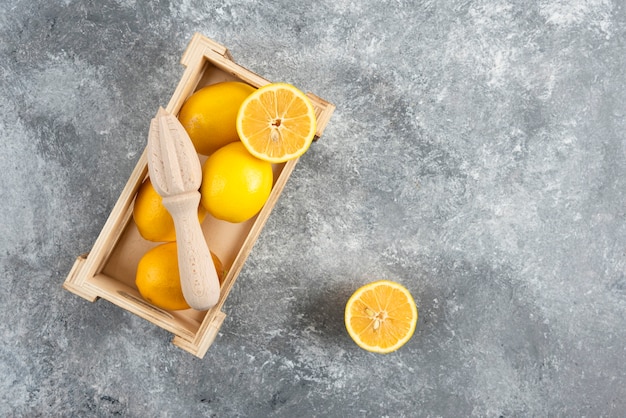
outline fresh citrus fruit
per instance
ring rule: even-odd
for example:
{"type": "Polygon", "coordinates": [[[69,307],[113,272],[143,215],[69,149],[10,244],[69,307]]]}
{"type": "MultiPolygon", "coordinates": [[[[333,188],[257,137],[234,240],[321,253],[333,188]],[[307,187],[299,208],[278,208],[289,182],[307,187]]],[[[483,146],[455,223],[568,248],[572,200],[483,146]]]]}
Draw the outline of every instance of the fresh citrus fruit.
{"type": "MultiPolygon", "coordinates": [[[[157,193],[148,177],[142,184],[139,189],[136,196],[133,208],[133,218],[140,234],[146,240],[157,242],[168,242],[176,240],[176,236],[173,219],[168,211],[162,203],[162,197],[157,193]]],[[[206,210],[199,204],[198,213],[198,219],[201,224],[206,215],[206,210]]]]}
{"type": "Polygon", "coordinates": [[[316,129],[316,118],[314,109],[310,101],[305,94],[292,85],[284,83],[271,83],[260,88],[247,97],[243,102],[237,116],[237,131],[241,140],[249,151],[258,158],[275,163],[283,162],[301,156],[309,147],[315,135],[316,129]]]}
{"type": "Polygon", "coordinates": [[[345,312],[345,325],[350,336],[360,347],[368,351],[379,353],[390,353],[404,345],[413,335],[418,317],[418,311],[412,296],[404,286],[388,280],[380,280],[368,284],[361,287],[351,296],[346,305],[345,312]]]}
{"type": "MultiPolygon", "coordinates": [[[[147,301],[160,308],[168,310],[175,310],[190,309],[184,298],[181,285],[178,265],[177,246],[176,242],[169,242],[157,246],[149,250],[143,255],[138,264],[135,283],[142,297],[147,301]]],[[[217,271],[220,284],[224,281],[225,274],[222,263],[214,253],[211,253],[213,261],[217,271]]]]}
{"type": "Polygon", "coordinates": [[[242,222],[251,218],[259,212],[267,200],[271,191],[273,182],[273,173],[271,163],[259,159],[250,154],[241,142],[234,142],[221,148],[210,156],[203,165],[203,180],[200,188],[201,196],[201,203],[209,213],[216,218],[234,223],[242,222]]]}
{"type": "Polygon", "coordinates": [[[239,139],[236,128],[236,120],[238,111],[244,99],[254,92],[255,88],[242,82],[232,81],[226,81],[204,87],[193,93],[182,106],[177,118],[184,127],[191,139],[197,152],[204,155],[209,155],[223,146],[239,139]]]}

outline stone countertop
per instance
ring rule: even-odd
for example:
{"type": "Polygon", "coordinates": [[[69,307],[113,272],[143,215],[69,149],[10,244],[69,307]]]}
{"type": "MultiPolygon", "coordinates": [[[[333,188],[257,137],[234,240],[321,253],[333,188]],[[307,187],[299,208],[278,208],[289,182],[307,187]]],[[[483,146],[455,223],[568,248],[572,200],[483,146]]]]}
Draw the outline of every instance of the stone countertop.
{"type": "Polygon", "coordinates": [[[47,2],[33,1],[3,2],[0,20],[1,274],[0,416],[319,416],[459,417],[464,416],[624,416],[626,412],[626,49],[626,12],[623,2],[606,0],[473,1],[372,1],[267,2],[195,1],[169,2],[120,0],[47,2]],[[171,345],[171,334],[105,301],[90,303],[61,288],[76,256],[89,251],[144,148],[149,120],[159,106],[167,103],[184,69],[178,60],[195,31],[228,47],[237,62],[268,79],[289,82],[338,106],[321,140],[302,157],[225,304],[225,323],[203,360],[171,345]],[[396,280],[411,290],[421,314],[413,340],[393,355],[377,355],[360,350],[349,338],[343,326],[343,306],[358,286],[376,279],[396,280]]]}

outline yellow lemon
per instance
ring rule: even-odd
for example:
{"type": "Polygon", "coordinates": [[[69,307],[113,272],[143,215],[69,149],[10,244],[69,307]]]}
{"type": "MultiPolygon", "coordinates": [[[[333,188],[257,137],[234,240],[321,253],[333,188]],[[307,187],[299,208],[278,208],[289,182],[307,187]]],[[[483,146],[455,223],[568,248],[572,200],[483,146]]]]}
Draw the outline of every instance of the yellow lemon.
{"type": "Polygon", "coordinates": [[[242,222],[251,218],[259,212],[269,197],[273,183],[273,173],[271,163],[259,159],[250,154],[242,143],[238,141],[220,148],[207,159],[203,167],[203,181],[200,189],[201,195],[201,203],[208,212],[216,218],[234,223],[242,222]]]}
{"type": "MultiPolygon", "coordinates": [[[[133,209],[133,218],[140,234],[144,239],[155,242],[166,242],[175,241],[176,237],[173,218],[165,207],[162,202],[162,198],[155,190],[149,178],[147,178],[140,187],[135,198],[133,209]]],[[[201,224],[206,216],[206,210],[199,204],[198,213],[198,219],[201,224]]]]}
{"type": "MultiPolygon", "coordinates": [[[[142,297],[147,301],[155,306],[167,310],[181,310],[190,308],[183,296],[180,280],[176,241],[159,245],[149,250],[143,255],[138,264],[135,283],[142,297]]],[[[213,253],[211,253],[218,275],[221,285],[225,276],[225,272],[222,264],[218,257],[213,253]]]]}
{"type": "Polygon", "coordinates": [[[380,280],[365,285],[355,291],[346,304],[345,313],[345,326],[351,338],[362,348],[368,351],[379,353],[390,353],[404,345],[412,336],[416,327],[418,312],[415,302],[409,291],[403,285],[387,280],[380,280]]]}
{"type": "Polygon", "coordinates": [[[236,126],[237,114],[242,103],[256,88],[242,82],[232,81],[227,81],[210,85],[202,88],[193,93],[182,106],[178,116],[179,120],[189,135],[198,153],[205,155],[209,155],[225,145],[239,139],[236,126]]]}

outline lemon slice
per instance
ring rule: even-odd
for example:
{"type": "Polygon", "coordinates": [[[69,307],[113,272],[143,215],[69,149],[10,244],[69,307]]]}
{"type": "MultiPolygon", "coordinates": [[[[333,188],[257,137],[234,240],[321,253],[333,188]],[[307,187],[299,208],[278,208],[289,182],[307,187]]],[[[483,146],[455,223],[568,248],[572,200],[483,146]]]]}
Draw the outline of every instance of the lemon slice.
{"type": "Polygon", "coordinates": [[[360,288],[351,296],[346,305],[345,312],[345,326],[350,336],[358,346],[368,351],[383,354],[395,351],[404,345],[412,336],[416,327],[418,316],[417,308],[413,298],[408,290],[400,284],[386,280],[380,280],[365,285],[360,288]]]}
{"type": "Polygon", "coordinates": [[[260,88],[247,97],[243,102],[238,112],[236,128],[240,139],[250,153],[260,159],[274,163],[284,162],[301,156],[309,147],[315,135],[316,129],[316,120],[314,108],[307,96],[291,84],[283,83],[271,83],[260,88]]]}

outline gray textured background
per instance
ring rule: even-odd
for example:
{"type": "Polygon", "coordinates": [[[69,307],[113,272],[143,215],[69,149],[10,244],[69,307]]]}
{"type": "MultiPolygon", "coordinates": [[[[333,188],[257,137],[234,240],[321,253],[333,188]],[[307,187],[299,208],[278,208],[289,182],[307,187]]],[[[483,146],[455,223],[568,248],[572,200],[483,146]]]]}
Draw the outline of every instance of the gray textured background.
{"type": "Polygon", "coordinates": [[[37,1],[2,1],[0,17],[0,337],[0,416],[380,416],[401,417],[626,416],[626,157],[626,10],[622,0],[361,1],[323,0],[314,2],[200,1],[37,1]],[[183,71],[178,59],[196,30],[229,48],[238,63],[273,81],[287,81],[338,105],[323,138],[302,158],[225,305],[226,321],[203,361],[171,345],[170,334],[102,300],[92,304],[61,288],[77,255],[89,251],[144,147],[149,118],[169,99],[183,71]],[[344,302],[359,285],[381,277],[402,282],[412,291],[421,313],[415,337],[397,353],[381,356],[362,351],[347,337],[342,319],[344,302]]]}

